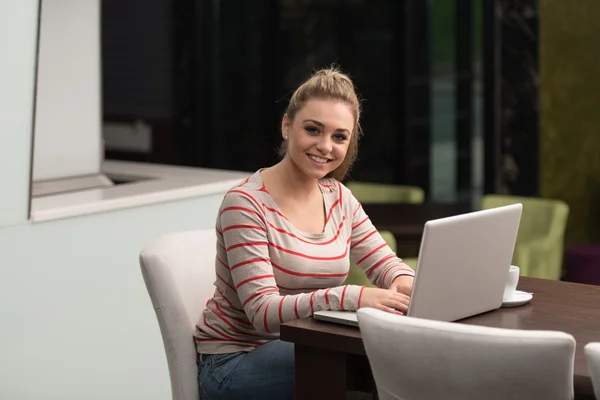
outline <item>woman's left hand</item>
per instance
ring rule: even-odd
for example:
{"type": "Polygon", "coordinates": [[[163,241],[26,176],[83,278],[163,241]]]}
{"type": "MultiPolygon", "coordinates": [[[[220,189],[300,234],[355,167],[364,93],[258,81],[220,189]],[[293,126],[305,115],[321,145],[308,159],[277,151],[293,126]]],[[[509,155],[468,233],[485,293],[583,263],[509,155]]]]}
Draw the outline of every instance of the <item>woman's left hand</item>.
{"type": "Polygon", "coordinates": [[[413,283],[414,281],[414,276],[402,275],[395,278],[391,285],[389,289],[396,292],[404,294],[410,296],[412,292],[413,283]]]}

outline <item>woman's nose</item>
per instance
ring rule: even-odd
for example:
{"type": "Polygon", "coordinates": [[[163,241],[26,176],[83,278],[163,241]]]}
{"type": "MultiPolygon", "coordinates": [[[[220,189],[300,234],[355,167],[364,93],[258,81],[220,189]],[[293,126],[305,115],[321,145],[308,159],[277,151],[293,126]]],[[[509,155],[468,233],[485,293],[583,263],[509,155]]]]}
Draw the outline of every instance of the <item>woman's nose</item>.
{"type": "Polygon", "coordinates": [[[330,153],[332,150],[332,146],[331,139],[325,136],[321,138],[321,139],[317,144],[317,148],[321,153],[326,154],[330,153]]]}

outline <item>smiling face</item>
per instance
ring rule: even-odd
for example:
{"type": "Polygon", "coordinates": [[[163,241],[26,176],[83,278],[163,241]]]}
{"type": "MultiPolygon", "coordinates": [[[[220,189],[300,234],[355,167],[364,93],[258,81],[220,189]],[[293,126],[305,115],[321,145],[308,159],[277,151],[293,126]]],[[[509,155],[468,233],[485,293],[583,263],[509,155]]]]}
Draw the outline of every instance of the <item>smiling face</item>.
{"type": "Polygon", "coordinates": [[[317,179],[321,179],[341,165],[346,156],[351,137],[355,124],[355,119],[349,105],[342,101],[329,99],[319,99],[315,98],[308,101],[296,114],[292,120],[285,114],[282,123],[282,134],[288,141],[288,145],[286,157],[290,158],[294,165],[309,177],[317,179]]]}

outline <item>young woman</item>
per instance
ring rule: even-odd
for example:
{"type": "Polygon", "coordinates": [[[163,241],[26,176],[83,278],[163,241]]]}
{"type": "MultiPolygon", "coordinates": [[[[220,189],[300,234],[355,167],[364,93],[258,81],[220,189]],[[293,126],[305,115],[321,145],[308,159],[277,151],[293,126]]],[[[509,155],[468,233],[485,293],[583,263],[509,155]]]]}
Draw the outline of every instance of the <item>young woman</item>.
{"type": "Polygon", "coordinates": [[[308,317],[318,310],[355,310],[361,307],[372,307],[396,313],[407,311],[414,277],[413,271],[396,256],[381,237],[351,192],[339,182],[346,176],[356,157],[360,132],[360,105],[352,81],[336,69],[324,69],[317,72],[298,88],[292,96],[281,124],[283,143],[281,148],[282,160],[272,167],[260,170],[225,195],[216,223],[217,247],[215,293],[200,317],[195,336],[198,353],[200,397],[211,400],[264,399],[293,399],[294,383],[294,344],[278,341],[280,324],[296,319],[308,317]],[[349,257],[364,271],[377,288],[342,285],[349,271],[349,257]]]}

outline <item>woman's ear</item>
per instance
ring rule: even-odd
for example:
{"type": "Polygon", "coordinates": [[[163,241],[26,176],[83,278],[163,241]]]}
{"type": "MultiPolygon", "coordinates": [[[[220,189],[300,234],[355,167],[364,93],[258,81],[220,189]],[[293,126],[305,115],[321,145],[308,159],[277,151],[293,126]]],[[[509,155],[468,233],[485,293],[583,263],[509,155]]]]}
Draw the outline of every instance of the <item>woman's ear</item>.
{"type": "Polygon", "coordinates": [[[290,127],[290,122],[289,118],[287,114],[285,114],[282,119],[281,129],[282,133],[282,137],[286,140],[288,139],[290,127]]]}

